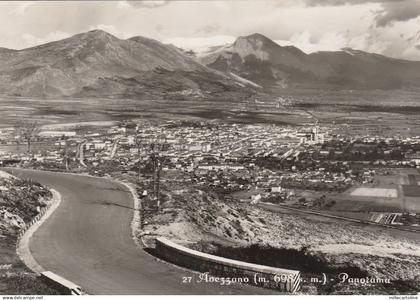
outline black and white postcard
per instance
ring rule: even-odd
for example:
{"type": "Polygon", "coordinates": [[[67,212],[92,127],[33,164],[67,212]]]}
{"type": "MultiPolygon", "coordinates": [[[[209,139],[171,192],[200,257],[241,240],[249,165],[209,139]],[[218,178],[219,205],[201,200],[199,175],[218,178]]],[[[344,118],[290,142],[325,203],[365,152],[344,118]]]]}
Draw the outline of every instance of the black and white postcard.
{"type": "Polygon", "coordinates": [[[416,300],[420,292],[420,0],[196,0],[104,1],[0,1],[0,294],[3,300],[38,300],[70,295],[129,295],[137,297],[148,295],[268,295],[308,297],[319,295],[382,295],[387,299],[416,300]]]}

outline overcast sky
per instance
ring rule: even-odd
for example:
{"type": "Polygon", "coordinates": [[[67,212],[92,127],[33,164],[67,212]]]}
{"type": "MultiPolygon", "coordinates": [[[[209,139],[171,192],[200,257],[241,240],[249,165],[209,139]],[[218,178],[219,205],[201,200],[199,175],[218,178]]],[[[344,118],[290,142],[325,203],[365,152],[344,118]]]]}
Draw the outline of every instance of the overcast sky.
{"type": "Polygon", "coordinates": [[[194,49],[231,42],[237,37],[251,34],[257,32],[265,35],[282,45],[293,44],[308,53],[323,50],[338,50],[344,47],[348,47],[405,59],[420,60],[420,0],[267,0],[193,1],[135,1],[43,2],[0,2],[0,47],[19,49],[67,37],[74,34],[98,28],[123,38],[139,35],[153,38],[188,49],[194,49]]]}

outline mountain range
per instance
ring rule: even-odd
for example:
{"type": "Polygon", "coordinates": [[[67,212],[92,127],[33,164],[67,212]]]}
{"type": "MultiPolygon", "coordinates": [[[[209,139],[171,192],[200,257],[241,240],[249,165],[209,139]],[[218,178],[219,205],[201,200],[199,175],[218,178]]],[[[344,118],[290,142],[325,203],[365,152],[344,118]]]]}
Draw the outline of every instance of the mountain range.
{"type": "Polygon", "coordinates": [[[319,52],[308,55],[295,47],[288,46],[282,47],[260,33],[238,38],[233,44],[214,47],[208,52],[198,57],[192,56],[187,52],[172,45],[167,45],[155,40],[139,36],[126,39],[120,39],[102,30],[95,30],[75,35],[69,38],[21,50],[0,48],[0,94],[9,96],[40,97],[80,97],[181,98],[185,97],[208,98],[251,97],[257,93],[267,92],[273,87],[287,88],[296,87],[358,89],[390,89],[420,87],[420,62],[406,61],[350,49],[334,52],[319,52]]]}
{"type": "Polygon", "coordinates": [[[205,65],[224,72],[231,72],[248,79],[265,87],[305,87],[351,89],[394,89],[420,87],[420,62],[395,59],[384,56],[346,48],[341,51],[329,52],[325,51],[307,54],[293,46],[281,46],[261,34],[253,34],[245,37],[240,37],[232,44],[214,48],[200,57],[200,61],[205,65]]]}
{"type": "Polygon", "coordinates": [[[195,95],[223,93],[230,90],[243,92],[239,88],[246,88],[244,84],[221,72],[207,67],[187,55],[181,50],[171,45],[166,45],[154,40],[138,36],[126,40],[120,39],[102,30],[96,30],[76,35],[69,38],[21,50],[0,49],[0,94],[6,95],[38,97],[58,97],[65,96],[88,97],[160,97],[170,95],[174,97],[189,94],[195,95]]]}

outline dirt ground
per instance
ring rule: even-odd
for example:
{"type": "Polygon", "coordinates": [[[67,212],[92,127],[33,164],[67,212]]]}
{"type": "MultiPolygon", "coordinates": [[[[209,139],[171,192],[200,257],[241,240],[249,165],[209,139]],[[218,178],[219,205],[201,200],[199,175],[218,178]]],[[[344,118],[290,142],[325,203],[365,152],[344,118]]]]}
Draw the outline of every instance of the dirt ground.
{"type": "MultiPolygon", "coordinates": [[[[249,204],[236,202],[227,202],[219,199],[214,195],[191,189],[173,190],[167,197],[159,212],[149,215],[144,230],[138,234],[148,233],[142,236],[146,242],[152,242],[155,237],[164,236],[178,243],[193,247],[197,244],[210,244],[215,243],[239,248],[248,247],[255,244],[269,246],[278,249],[307,249],[312,253],[317,253],[329,261],[329,265],[345,265],[349,267],[355,266],[373,276],[386,277],[391,280],[415,282],[417,276],[420,272],[420,240],[398,238],[379,231],[369,231],[359,227],[334,221],[319,220],[289,213],[273,213],[249,204]]],[[[348,287],[343,287],[348,293],[362,291],[355,286],[349,292],[348,287]]],[[[398,288],[391,292],[398,293],[398,288]]]]}

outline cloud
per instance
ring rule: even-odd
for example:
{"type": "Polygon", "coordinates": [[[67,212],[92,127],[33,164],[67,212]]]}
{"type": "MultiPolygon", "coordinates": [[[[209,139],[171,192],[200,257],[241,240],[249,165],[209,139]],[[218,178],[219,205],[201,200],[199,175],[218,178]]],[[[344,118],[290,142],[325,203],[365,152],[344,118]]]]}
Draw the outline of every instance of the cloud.
{"type": "Polygon", "coordinates": [[[391,2],[383,3],[383,9],[380,11],[378,11],[375,19],[376,25],[380,27],[384,27],[392,24],[395,22],[407,21],[416,18],[420,15],[420,1],[416,0],[404,0],[406,1],[391,2]]]}
{"type": "Polygon", "coordinates": [[[323,50],[335,50],[341,47],[349,47],[399,58],[418,59],[420,50],[416,46],[420,44],[420,18],[400,21],[417,14],[416,5],[420,0],[368,0],[240,0],[223,1],[203,0],[187,1],[132,1],[121,0],[117,1],[36,1],[30,2],[0,1],[0,47],[20,49],[87,31],[93,28],[100,28],[121,38],[139,35],[165,41],[175,39],[180,47],[208,47],[232,42],[237,36],[244,36],[257,32],[285,44],[294,44],[307,52],[323,50]],[[381,22],[388,25],[378,26],[376,22],[381,22]],[[407,8],[402,7],[412,3],[407,8]]]}
{"type": "Polygon", "coordinates": [[[349,39],[345,33],[335,32],[324,33],[323,35],[316,39],[309,31],[303,31],[305,32],[296,33],[288,40],[275,40],[275,42],[281,46],[294,46],[298,48],[306,53],[311,53],[321,51],[336,51],[340,50],[345,47],[348,47],[349,39]]]}
{"type": "Polygon", "coordinates": [[[232,43],[237,39],[233,36],[219,35],[221,36],[201,37],[191,37],[193,38],[181,37],[171,38],[164,41],[163,43],[172,44],[180,48],[187,50],[192,50],[199,53],[208,50],[208,48],[215,46],[219,46],[232,43]]]}
{"type": "Polygon", "coordinates": [[[300,0],[303,4],[310,7],[319,6],[333,6],[354,5],[358,5],[376,3],[381,5],[381,9],[375,11],[375,24],[379,27],[383,27],[391,25],[395,22],[407,21],[411,19],[417,18],[420,14],[420,0],[300,0]]]}
{"type": "Polygon", "coordinates": [[[267,3],[275,3],[276,6],[289,7],[294,6],[317,7],[332,7],[350,5],[360,5],[380,3],[395,2],[402,2],[406,0],[279,0],[277,1],[267,0],[267,3]]]}
{"type": "Polygon", "coordinates": [[[397,23],[393,26],[383,27],[377,27],[373,25],[363,33],[358,36],[353,36],[349,41],[349,47],[369,52],[377,53],[392,57],[413,60],[420,60],[420,52],[415,47],[420,41],[415,33],[416,27],[416,20],[409,20],[411,21],[397,23]],[[401,36],[401,32],[405,32],[407,33],[401,36]],[[407,38],[407,36],[411,36],[411,38],[407,38]]]}
{"type": "Polygon", "coordinates": [[[22,37],[23,39],[27,44],[35,46],[36,45],[40,45],[54,41],[62,40],[71,36],[71,34],[65,32],[59,31],[55,31],[50,33],[43,37],[35,36],[31,34],[25,33],[22,37]]]}
{"type": "Polygon", "coordinates": [[[211,2],[214,6],[215,7],[220,10],[225,11],[229,11],[230,9],[229,3],[226,1],[211,1],[211,2]]]}
{"type": "Polygon", "coordinates": [[[357,5],[373,3],[397,3],[406,1],[404,0],[302,0],[305,5],[310,6],[332,6],[353,5],[357,5]]]}
{"type": "Polygon", "coordinates": [[[162,32],[164,30],[164,26],[160,24],[158,24],[155,26],[155,30],[158,32],[162,32]]]}
{"type": "Polygon", "coordinates": [[[391,27],[377,27],[373,25],[363,31],[357,33],[350,30],[341,30],[325,32],[321,35],[316,37],[310,29],[293,34],[288,40],[275,40],[275,42],[282,46],[288,45],[292,45],[297,47],[306,53],[310,53],[320,51],[337,51],[347,47],[368,52],[381,54],[392,57],[413,60],[420,60],[420,53],[419,49],[420,39],[420,31],[416,33],[416,31],[410,33],[410,29],[416,29],[415,24],[415,19],[404,23],[399,23],[391,27]],[[400,34],[404,32],[407,34],[400,34]]]}
{"type": "Polygon", "coordinates": [[[155,8],[159,7],[164,6],[170,3],[170,1],[166,0],[127,0],[127,4],[135,8],[155,8]]]}
{"type": "Polygon", "coordinates": [[[220,30],[221,27],[220,24],[208,24],[198,29],[196,33],[199,33],[210,34],[220,30]]]}
{"type": "Polygon", "coordinates": [[[420,45],[418,45],[405,49],[403,53],[402,52],[402,57],[406,57],[410,60],[420,61],[420,45]]]}
{"type": "Polygon", "coordinates": [[[97,24],[99,25],[92,26],[88,29],[91,30],[93,30],[98,29],[103,30],[121,39],[126,39],[130,37],[130,34],[120,31],[113,25],[97,24]]]}
{"type": "Polygon", "coordinates": [[[410,43],[411,42],[420,42],[420,30],[418,31],[414,34],[406,39],[406,41],[410,43]]]}
{"type": "Polygon", "coordinates": [[[34,2],[21,2],[23,3],[18,3],[17,7],[15,8],[14,13],[19,16],[23,16],[27,13],[29,8],[32,6],[33,6],[34,2]]]}

